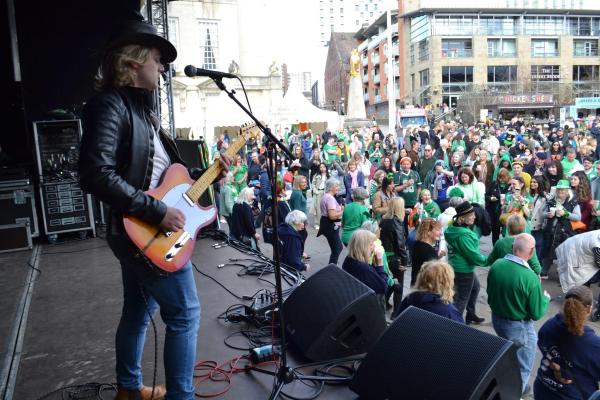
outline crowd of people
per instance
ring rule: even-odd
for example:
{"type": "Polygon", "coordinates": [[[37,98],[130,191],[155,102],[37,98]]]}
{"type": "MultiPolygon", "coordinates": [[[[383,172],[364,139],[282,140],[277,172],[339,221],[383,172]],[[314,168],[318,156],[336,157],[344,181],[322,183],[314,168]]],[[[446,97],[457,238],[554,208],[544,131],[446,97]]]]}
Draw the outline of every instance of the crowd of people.
{"type": "MultiPolygon", "coordinates": [[[[596,230],[600,224],[600,145],[600,117],[588,117],[561,127],[552,117],[546,124],[525,123],[520,117],[471,125],[441,121],[437,125],[406,128],[385,135],[378,127],[320,132],[276,132],[296,157],[291,161],[281,154],[271,169],[277,173],[276,198],[273,203],[265,148],[260,138],[246,143],[219,189],[219,211],[232,236],[257,248],[261,237],[256,230],[262,227],[262,241],[272,244],[272,206],[278,207],[282,262],[303,272],[310,268],[304,246],[311,222],[317,236],[325,236],[330,249],[329,263],[336,264],[371,288],[378,296],[383,314],[390,309],[392,319],[412,304],[464,324],[480,324],[485,321],[475,310],[481,287],[475,271],[480,266],[489,266],[487,289],[495,333],[516,343],[524,393],[530,391],[528,384],[538,341],[533,322],[545,316],[551,296],[543,289],[542,280],[548,279],[556,258],[556,249],[571,237],[596,230]],[[494,247],[487,257],[479,249],[481,236],[490,236],[494,247]],[[411,294],[404,296],[404,272],[410,269],[411,294]],[[344,247],[348,249],[346,258],[340,264],[339,257],[344,247]]],[[[564,310],[541,329],[540,349],[547,359],[542,363],[534,388],[541,398],[570,398],[575,375],[583,381],[575,390],[593,393],[591,381],[600,379],[600,369],[584,370],[591,365],[571,365],[571,373],[556,373],[565,360],[593,362],[570,346],[568,355],[557,350],[559,343],[586,340],[596,358],[600,353],[600,341],[590,328],[584,328],[585,318],[600,319],[586,286],[572,286],[564,310]]],[[[217,154],[227,150],[230,138],[222,135],[217,142],[217,154]]],[[[585,285],[597,282],[591,278],[585,285]]]]}

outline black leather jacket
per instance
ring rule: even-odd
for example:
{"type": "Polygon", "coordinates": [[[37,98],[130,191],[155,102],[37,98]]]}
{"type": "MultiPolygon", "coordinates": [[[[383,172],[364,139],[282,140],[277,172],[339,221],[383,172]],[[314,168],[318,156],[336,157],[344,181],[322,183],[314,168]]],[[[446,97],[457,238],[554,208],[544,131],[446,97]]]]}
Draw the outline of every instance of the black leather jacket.
{"type": "Polygon", "coordinates": [[[406,249],[406,240],[404,228],[402,221],[396,217],[390,218],[382,218],[379,223],[380,227],[380,239],[386,252],[393,252],[398,259],[401,266],[409,266],[409,260],[408,253],[406,249]]]}
{"type": "MultiPolygon", "coordinates": [[[[82,119],[83,127],[79,164],[80,183],[83,190],[92,194],[111,207],[109,222],[109,235],[123,234],[122,213],[133,215],[150,224],[158,225],[166,214],[167,206],[162,202],[144,193],[149,187],[152,175],[154,151],[153,140],[153,128],[148,116],[151,93],[144,89],[129,87],[109,89],[94,96],[85,106],[82,119]]],[[[183,163],[172,139],[162,132],[160,138],[172,163],[183,163]]]]}

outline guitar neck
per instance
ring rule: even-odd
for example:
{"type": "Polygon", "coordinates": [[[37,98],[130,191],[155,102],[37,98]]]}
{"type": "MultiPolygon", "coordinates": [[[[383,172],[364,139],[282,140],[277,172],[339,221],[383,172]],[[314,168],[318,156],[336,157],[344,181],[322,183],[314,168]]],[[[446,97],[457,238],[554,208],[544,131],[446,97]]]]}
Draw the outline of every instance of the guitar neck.
{"type": "MultiPolygon", "coordinates": [[[[192,186],[187,190],[186,194],[194,203],[197,202],[200,197],[210,186],[218,176],[220,176],[224,168],[220,162],[214,162],[192,186]]],[[[233,159],[235,155],[239,152],[246,143],[246,140],[244,136],[240,134],[238,138],[229,146],[225,153],[228,158],[233,159]]]]}

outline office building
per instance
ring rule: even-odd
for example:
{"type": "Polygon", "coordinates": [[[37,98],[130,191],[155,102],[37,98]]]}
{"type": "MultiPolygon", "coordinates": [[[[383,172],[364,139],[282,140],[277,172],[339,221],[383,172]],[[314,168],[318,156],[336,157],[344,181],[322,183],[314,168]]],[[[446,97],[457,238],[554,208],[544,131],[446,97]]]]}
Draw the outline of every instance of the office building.
{"type": "Polygon", "coordinates": [[[459,98],[467,96],[480,106],[505,115],[528,111],[536,117],[543,117],[563,105],[574,104],[577,97],[600,96],[598,42],[600,35],[600,2],[583,0],[505,0],[476,2],[460,0],[450,3],[439,0],[399,0],[400,68],[402,79],[399,90],[403,102],[415,104],[447,104],[452,108],[457,106],[459,98]]]}
{"type": "Polygon", "coordinates": [[[332,32],[357,32],[364,24],[368,25],[378,18],[385,9],[386,0],[319,0],[319,29],[320,41],[322,45],[327,45],[330,39],[332,32]]]}

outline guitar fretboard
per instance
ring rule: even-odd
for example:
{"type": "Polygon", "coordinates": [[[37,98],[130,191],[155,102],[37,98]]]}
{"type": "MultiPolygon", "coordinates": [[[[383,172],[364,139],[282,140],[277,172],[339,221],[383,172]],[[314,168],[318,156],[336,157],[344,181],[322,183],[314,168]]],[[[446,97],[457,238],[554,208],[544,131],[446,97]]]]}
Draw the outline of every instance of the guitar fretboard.
{"type": "MultiPolygon", "coordinates": [[[[219,161],[213,163],[193,185],[186,192],[187,196],[195,203],[221,173],[224,168],[219,161]]],[[[239,152],[246,143],[246,139],[242,131],[234,142],[228,148],[224,154],[233,160],[235,155],[239,152]]]]}

